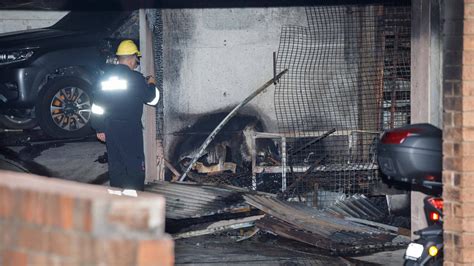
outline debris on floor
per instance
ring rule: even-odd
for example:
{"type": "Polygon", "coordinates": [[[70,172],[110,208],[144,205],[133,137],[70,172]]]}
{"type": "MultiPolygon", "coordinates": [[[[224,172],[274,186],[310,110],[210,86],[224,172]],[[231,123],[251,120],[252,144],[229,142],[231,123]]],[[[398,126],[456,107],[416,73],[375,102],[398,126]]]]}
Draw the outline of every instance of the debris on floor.
{"type": "Polygon", "coordinates": [[[409,238],[405,236],[408,232],[402,228],[380,223],[387,214],[363,195],[355,195],[337,201],[329,208],[321,210],[296,202],[290,202],[278,199],[276,195],[252,191],[232,186],[219,186],[181,183],[160,182],[148,185],[146,191],[163,195],[167,201],[167,219],[171,219],[174,225],[181,224],[183,228],[178,228],[173,234],[174,240],[222,234],[234,231],[240,232],[239,241],[250,239],[256,235],[269,234],[298,242],[302,245],[309,245],[334,256],[350,256],[362,254],[369,254],[381,251],[398,249],[408,244],[409,238]]]}
{"type": "Polygon", "coordinates": [[[241,209],[247,207],[241,193],[237,188],[232,189],[228,188],[214,186],[202,185],[187,183],[155,182],[150,184],[145,187],[145,191],[155,193],[162,195],[166,198],[166,217],[169,219],[179,219],[196,218],[213,215],[221,213],[237,212],[241,209]]]}
{"type": "Polygon", "coordinates": [[[321,251],[308,245],[302,246],[297,242],[267,234],[263,235],[259,234],[252,238],[245,241],[237,242],[238,237],[231,235],[218,234],[175,240],[175,253],[180,255],[176,257],[176,265],[263,265],[303,265],[307,266],[318,265],[379,265],[368,263],[358,263],[353,261],[349,262],[347,258],[336,257],[321,253],[321,251]]]}
{"type": "Polygon", "coordinates": [[[257,221],[257,227],[264,231],[272,232],[283,237],[292,239],[324,249],[328,249],[332,255],[350,255],[362,253],[368,253],[407,245],[409,239],[402,241],[392,242],[398,234],[381,226],[377,226],[377,223],[360,223],[366,221],[362,219],[357,220],[335,216],[328,212],[319,210],[303,205],[282,201],[275,198],[271,198],[257,195],[245,195],[244,198],[249,204],[261,210],[267,214],[264,218],[257,221]]]}

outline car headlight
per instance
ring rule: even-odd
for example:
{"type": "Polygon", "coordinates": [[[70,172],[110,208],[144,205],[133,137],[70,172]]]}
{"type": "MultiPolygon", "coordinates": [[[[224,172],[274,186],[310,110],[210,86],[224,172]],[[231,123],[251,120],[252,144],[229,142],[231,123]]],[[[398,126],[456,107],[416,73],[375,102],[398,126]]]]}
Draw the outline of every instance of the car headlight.
{"type": "Polygon", "coordinates": [[[24,61],[32,57],[34,53],[33,49],[31,48],[26,48],[22,49],[5,51],[0,51],[0,65],[2,65],[19,62],[24,61]]]}

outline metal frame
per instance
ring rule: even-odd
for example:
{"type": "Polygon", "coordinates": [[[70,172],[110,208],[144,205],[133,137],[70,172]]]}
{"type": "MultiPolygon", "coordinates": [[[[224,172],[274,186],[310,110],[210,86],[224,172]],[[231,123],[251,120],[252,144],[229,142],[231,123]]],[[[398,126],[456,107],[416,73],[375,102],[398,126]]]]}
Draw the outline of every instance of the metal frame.
{"type": "MultiPolygon", "coordinates": [[[[252,179],[252,189],[257,191],[256,175],[260,173],[281,173],[282,177],[282,186],[281,191],[286,191],[287,165],[287,138],[316,137],[318,137],[325,133],[325,131],[311,131],[313,132],[295,133],[279,133],[257,132],[253,132],[251,140],[252,179]],[[258,166],[256,161],[257,157],[256,144],[257,139],[265,139],[263,138],[272,139],[280,138],[281,148],[281,166],[258,166]]],[[[313,171],[347,171],[370,170],[377,170],[378,166],[375,161],[368,163],[354,163],[323,165],[317,166],[313,171]]],[[[354,130],[340,130],[342,131],[337,131],[332,135],[348,136],[349,149],[351,150],[353,144],[352,137],[354,133],[361,133],[378,135],[381,133],[376,131],[354,130]]],[[[309,169],[309,166],[293,166],[293,172],[303,173],[309,169]]]]}

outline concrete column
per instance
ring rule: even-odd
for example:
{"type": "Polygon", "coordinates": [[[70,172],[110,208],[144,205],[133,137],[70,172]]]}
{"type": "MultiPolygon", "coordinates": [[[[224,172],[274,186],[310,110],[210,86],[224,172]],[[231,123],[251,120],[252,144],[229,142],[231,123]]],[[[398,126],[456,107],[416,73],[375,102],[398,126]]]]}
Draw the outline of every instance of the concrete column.
{"type": "MultiPolygon", "coordinates": [[[[145,175],[146,177],[145,182],[149,182],[158,179],[157,162],[157,151],[156,128],[156,112],[154,107],[146,106],[145,104],[143,116],[144,126],[144,147],[146,171],[145,175]]],[[[140,39],[140,48],[142,55],[141,66],[142,72],[145,76],[152,75],[154,76],[154,68],[153,43],[152,30],[149,27],[147,22],[145,9],[139,9],[139,15],[140,39]]]]}
{"type": "MultiPolygon", "coordinates": [[[[411,123],[429,123],[441,128],[441,123],[442,119],[441,112],[442,108],[441,89],[441,69],[440,6],[440,0],[412,0],[412,26],[411,49],[411,123]]],[[[426,195],[420,192],[412,191],[411,196],[411,228],[412,232],[420,229],[426,227],[426,219],[424,215],[423,204],[423,200],[426,195]]]]}

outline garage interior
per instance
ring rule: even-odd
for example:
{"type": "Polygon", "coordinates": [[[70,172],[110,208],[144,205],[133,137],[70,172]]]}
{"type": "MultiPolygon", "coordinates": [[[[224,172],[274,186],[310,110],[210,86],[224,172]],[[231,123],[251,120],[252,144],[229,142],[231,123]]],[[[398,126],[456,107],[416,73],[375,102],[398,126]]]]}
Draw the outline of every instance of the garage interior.
{"type": "MultiPolygon", "coordinates": [[[[92,136],[64,139],[48,137],[39,127],[29,130],[1,129],[0,165],[1,170],[0,193],[0,258],[4,265],[91,265],[253,264],[264,265],[285,264],[398,265],[403,264],[403,255],[416,230],[426,227],[423,206],[424,193],[417,187],[389,179],[380,172],[377,160],[377,144],[384,131],[415,123],[429,123],[443,129],[444,262],[448,265],[473,263],[469,209],[470,205],[470,90],[471,8],[470,1],[337,1],[254,3],[231,1],[223,7],[216,3],[160,4],[149,1],[139,3],[117,2],[131,13],[118,30],[117,38],[139,40],[142,55],[141,73],[155,75],[162,97],[157,108],[144,107],[144,126],[147,187],[135,198],[108,186],[105,146],[92,136]]],[[[51,25],[65,14],[69,3],[58,1],[7,2],[0,4],[4,32],[51,25]],[[38,14],[38,22],[27,21],[30,14],[38,14]]]]}

